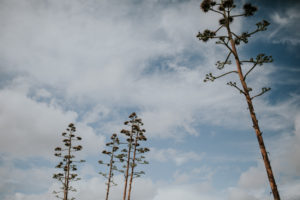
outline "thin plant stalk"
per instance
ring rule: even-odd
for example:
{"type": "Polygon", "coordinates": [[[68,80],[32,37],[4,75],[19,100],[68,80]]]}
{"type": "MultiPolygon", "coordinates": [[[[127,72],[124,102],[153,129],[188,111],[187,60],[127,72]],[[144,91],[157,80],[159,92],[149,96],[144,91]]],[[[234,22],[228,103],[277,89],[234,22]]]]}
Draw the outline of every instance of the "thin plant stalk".
{"type": "Polygon", "coordinates": [[[268,177],[268,180],[273,194],[274,200],[280,200],[280,197],[276,183],[264,142],[255,112],[252,100],[255,98],[260,96],[270,90],[270,88],[263,87],[261,92],[256,95],[250,95],[251,89],[246,82],[246,78],[253,70],[256,66],[265,64],[273,61],[272,56],[266,56],[263,54],[259,54],[256,58],[256,60],[252,58],[249,60],[240,60],[236,46],[242,42],[246,44],[252,35],[258,32],[267,30],[267,27],[270,23],[265,20],[256,24],[257,29],[252,32],[244,32],[240,35],[237,34],[231,31],[230,24],[236,17],[246,17],[253,16],[257,9],[258,8],[249,3],[244,4],[243,8],[244,12],[240,14],[231,15],[231,11],[236,7],[233,0],[222,0],[218,1],[210,0],[203,0],[200,7],[205,12],[212,11],[221,15],[222,17],[219,21],[220,25],[215,32],[207,29],[203,32],[198,34],[197,37],[204,42],[208,41],[210,39],[217,39],[216,44],[222,44],[230,51],[224,62],[219,61],[216,63],[218,70],[222,70],[226,67],[224,66],[232,64],[229,58],[232,54],[236,63],[237,70],[224,72],[222,75],[215,76],[210,73],[206,75],[204,82],[209,81],[214,81],[214,80],[228,75],[237,74],[239,78],[242,89],[234,82],[228,82],[227,84],[239,90],[239,92],[245,96],[253,126],[258,142],[268,177]],[[244,75],[241,66],[244,63],[250,63],[253,65],[244,75]],[[216,35],[222,28],[226,28],[227,35],[216,35]]]}
{"type": "Polygon", "coordinates": [[[110,161],[110,166],[108,179],[107,188],[106,196],[106,200],[108,200],[110,188],[112,173],[113,162],[114,156],[114,151],[112,151],[112,153],[110,161]]]}
{"type": "Polygon", "coordinates": [[[127,200],[130,200],[132,187],[133,178],[135,165],[136,153],[136,151],[138,143],[138,132],[136,132],[136,137],[134,146],[132,163],[131,170],[130,180],[129,185],[128,196],[127,200]]]}
{"type": "Polygon", "coordinates": [[[130,141],[128,145],[129,145],[128,149],[127,160],[127,164],[125,176],[124,191],[123,196],[123,200],[126,200],[127,187],[128,183],[129,172],[130,162],[130,158],[132,146],[132,142],[133,136],[132,137],[132,132],[131,130],[130,137],[130,141]]]}
{"type": "Polygon", "coordinates": [[[64,186],[65,184],[64,191],[64,200],[68,200],[69,183],[70,169],[70,162],[71,152],[72,142],[71,133],[69,137],[70,145],[68,149],[68,153],[67,166],[66,165],[67,169],[65,179],[65,181],[64,186]]]}
{"type": "Polygon", "coordinates": [[[229,24],[229,20],[227,20],[226,27],[232,50],[236,62],[237,70],[241,84],[243,88],[244,96],[245,96],[249,111],[252,120],[253,126],[253,128],[256,134],[260,149],[264,163],[268,177],[268,178],[273,195],[275,200],[280,200],[280,196],[277,187],[276,183],[271,166],[266,149],[262,135],[254,109],[253,103],[249,93],[248,87],[244,77],[240,63],[241,63],[236,49],[235,43],[232,37],[232,35],[229,24]]]}

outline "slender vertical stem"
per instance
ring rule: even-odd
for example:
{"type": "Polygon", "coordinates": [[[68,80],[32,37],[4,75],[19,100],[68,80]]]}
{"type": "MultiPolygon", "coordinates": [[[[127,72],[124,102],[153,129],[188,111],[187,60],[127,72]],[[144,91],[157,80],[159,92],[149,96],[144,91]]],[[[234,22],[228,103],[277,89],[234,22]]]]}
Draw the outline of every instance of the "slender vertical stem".
{"type": "Polygon", "coordinates": [[[68,200],[69,183],[70,165],[71,151],[72,142],[72,139],[71,134],[72,136],[72,131],[70,131],[69,140],[70,142],[68,150],[68,157],[66,163],[67,161],[67,170],[65,180],[64,196],[64,200],[68,200]]]}
{"type": "Polygon", "coordinates": [[[132,144],[132,136],[133,138],[132,134],[133,130],[132,128],[130,135],[130,141],[128,145],[129,145],[128,149],[127,162],[127,166],[125,176],[125,183],[123,196],[123,200],[126,200],[126,195],[127,189],[128,179],[129,169],[130,163],[130,159],[132,144]]]}
{"type": "Polygon", "coordinates": [[[114,145],[112,148],[112,153],[110,163],[109,175],[108,180],[107,187],[106,200],[108,200],[109,193],[111,180],[112,172],[113,162],[114,154],[114,150],[113,152],[114,145]]]}
{"type": "MultiPolygon", "coordinates": [[[[276,183],[271,166],[266,149],[264,143],[262,135],[262,133],[260,130],[257,118],[254,109],[253,105],[248,89],[247,85],[245,81],[240,62],[236,48],[235,43],[232,37],[232,34],[230,29],[229,22],[228,17],[229,19],[229,14],[227,14],[225,18],[226,20],[226,26],[232,50],[233,53],[235,58],[237,69],[241,84],[243,88],[244,93],[248,106],[250,115],[252,120],[253,126],[254,129],[256,134],[260,149],[264,162],[269,181],[271,189],[273,194],[274,200],[280,200],[280,196],[277,187],[276,183]]],[[[225,15],[225,10],[224,13],[225,15]]]]}
{"type": "Polygon", "coordinates": [[[64,200],[67,200],[67,171],[65,171],[64,176],[65,174],[64,182],[63,187],[64,185],[64,200]]]}
{"type": "Polygon", "coordinates": [[[137,131],[135,138],[135,143],[133,153],[133,159],[131,168],[131,172],[129,186],[128,196],[127,200],[130,200],[131,191],[132,187],[133,176],[135,165],[136,150],[138,142],[138,133],[137,131]]]}

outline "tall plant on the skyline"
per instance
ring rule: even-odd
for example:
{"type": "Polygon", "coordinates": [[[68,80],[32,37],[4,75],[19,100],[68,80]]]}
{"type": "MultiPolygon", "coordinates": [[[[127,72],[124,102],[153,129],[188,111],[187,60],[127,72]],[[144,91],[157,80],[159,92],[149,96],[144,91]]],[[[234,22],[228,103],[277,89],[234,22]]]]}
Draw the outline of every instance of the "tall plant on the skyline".
{"type": "Polygon", "coordinates": [[[228,75],[232,75],[238,77],[239,83],[231,81],[226,84],[235,88],[244,96],[248,106],[249,111],[252,121],[254,130],[256,134],[262,156],[268,177],[273,196],[275,200],[280,200],[280,196],[277,187],[276,183],[266,149],[262,135],[254,109],[252,100],[255,98],[260,96],[271,89],[268,87],[263,87],[259,93],[253,94],[252,88],[248,84],[247,80],[248,78],[257,66],[261,66],[265,63],[269,63],[273,61],[272,57],[264,54],[258,54],[256,58],[244,59],[246,60],[240,58],[237,50],[237,46],[243,43],[247,44],[249,38],[256,33],[267,30],[268,24],[270,23],[264,20],[256,24],[256,29],[250,32],[235,33],[231,29],[231,23],[238,17],[246,17],[253,16],[257,9],[257,7],[253,6],[249,3],[246,3],[243,7],[243,11],[239,14],[231,13],[236,6],[233,0],[222,0],[218,1],[208,0],[203,0],[201,4],[201,9],[205,12],[211,11],[221,16],[218,27],[214,30],[206,30],[198,33],[197,37],[204,42],[208,41],[210,39],[215,39],[217,44],[223,45],[228,51],[226,58],[222,61],[217,61],[216,65],[218,70],[224,70],[226,66],[231,64],[231,58],[235,59],[236,66],[236,70],[226,71],[219,75],[214,75],[211,73],[207,74],[204,81],[214,81],[214,80],[228,75]],[[222,28],[225,33],[220,35],[222,28]]]}
{"type": "MultiPolygon", "coordinates": [[[[80,141],[82,138],[78,136],[75,136],[76,128],[71,122],[65,132],[62,133],[64,147],[56,147],[55,149],[55,153],[54,155],[62,159],[56,167],[57,168],[62,169],[63,173],[57,173],[53,175],[53,178],[58,180],[62,185],[61,190],[52,192],[57,196],[55,197],[65,200],[69,200],[69,191],[71,191],[75,192],[77,190],[71,186],[70,185],[71,182],[80,180],[80,178],[78,178],[78,174],[74,173],[77,169],[76,163],[86,162],[84,160],[80,160],[78,161],[74,160],[75,156],[73,153],[74,151],[78,151],[82,150],[82,146],[77,144],[76,146],[73,142],[80,141]],[[63,197],[62,197],[58,194],[63,193],[63,197]]],[[[72,197],[71,200],[75,199],[76,198],[72,197]]]]}
{"type": "Polygon", "coordinates": [[[108,173],[98,172],[107,179],[107,184],[106,182],[107,187],[106,191],[106,195],[105,199],[108,200],[109,197],[110,187],[117,184],[113,181],[114,173],[114,171],[119,171],[116,165],[116,158],[119,158],[120,163],[121,162],[125,161],[122,159],[122,155],[118,154],[116,154],[119,148],[120,142],[118,137],[116,133],[113,133],[111,137],[111,142],[106,143],[106,145],[108,148],[108,150],[103,150],[102,153],[108,156],[109,156],[109,162],[104,162],[103,160],[99,160],[98,162],[99,164],[108,166],[108,173]]]}
{"type": "Polygon", "coordinates": [[[130,200],[131,196],[132,186],[133,182],[133,178],[140,177],[145,172],[141,171],[136,171],[135,167],[136,168],[138,164],[150,164],[145,160],[145,156],[141,155],[149,151],[149,149],[145,147],[140,147],[140,142],[142,141],[146,141],[147,139],[145,135],[145,129],[142,129],[143,123],[141,119],[137,116],[135,112],[134,112],[129,116],[129,120],[124,122],[124,124],[128,126],[130,130],[123,129],[122,128],[121,133],[125,135],[126,139],[127,148],[125,148],[121,151],[125,153],[124,154],[120,154],[121,158],[126,160],[126,165],[122,166],[125,168],[124,173],[125,179],[123,196],[123,200],[126,200],[126,193],[127,195],[127,200],[130,200]],[[127,191],[127,187],[129,183],[128,194],[127,191]],[[129,182],[128,184],[128,180],[129,178],[129,182]]]}

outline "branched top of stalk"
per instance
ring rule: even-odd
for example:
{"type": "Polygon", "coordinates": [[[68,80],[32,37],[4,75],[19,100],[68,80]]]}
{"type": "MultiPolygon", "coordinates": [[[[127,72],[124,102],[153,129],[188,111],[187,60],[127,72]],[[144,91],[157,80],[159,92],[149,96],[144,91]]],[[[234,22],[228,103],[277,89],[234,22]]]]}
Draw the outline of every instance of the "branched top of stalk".
{"type": "Polygon", "coordinates": [[[110,159],[110,161],[106,162],[102,160],[97,161],[100,165],[104,165],[108,166],[111,171],[111,174],[100,172],[98,173],[100,174],[107,179],[111,179],[105,184],[110,184],[114,186],[118,185],[113,181],[114,173],[114,171],[120,171],[117,166],[116,163],[120,161],[116,161],[116,158],[119,158],[120,154],[118,154],[119,147],[120,143],[119,139],[116,133],[115,134],[114,132],[110,138],[111,141],[107,143],[106,142],[107,149],[102,151],[102,154],[107,155],[110,159]]]}
{"type": "MultiPolygon", "coordinates": [[[[223,70],[227,65],[231,65],[233,63],[230,59],[232,56],[240,61],[238,61],[241,65],[245,63],[251,64],[249,69],[245,69],[245,74],[243,74],[243,81],[245,81],[248,76],[257,66],[261,66],[265,63],[269,63],[273,61],[272,56],[267,56],[261,53],[257,55],[256,59],[250,58],[249,60],[239,60],[238,56],[236,52],[232,48],[232,40],[235,46],[242,44],[242,43],[247,44],[251,36],[259,32],[266,31],[270,23],[264,19],[256,24],[256,29],[249,32],[247,31],[240,33],[236,33],[231,31],[230,24],[238,17],[248,17],[252,16],[257,12],[258,8],[250,3],[243,4],[242,11],[238,14],[232,14],[232,10],[236,8],[234,0],[221,0],[217,1],[209,0],[203,0],[200,6],[203,12],[213,12],[221,16],[219,22],[219,26],[214,30],[205,29],[203,32],[198,32],[196,37],[201,41],[206,42],[210,40],[216,40],[216,44],[222,45],[226,47],[228,51],[228,53],[225,59],[221,61],[216,61],[216,66],[218,70],[223,70]],[[219,31],[225,28],[227,35],[218,35],[219,31]]],[[[204,82],[213,81],[219,78],[226,76],[230,74],[238,74],[238,71],[234,70],[225,72],[219,75],[214,75],[211,73],[206,74],[204,82]]],[[[236,82],[231,81],[226,84],[239,90],[240,93],[245,94],[242,89],[238,86],[236,82]]],[[[263,87],[262,92],[258,94],[251,97],[252,99],[261,95],[270,90],[271,89],[267,87],[263,87]]],[[[248,92],[252,91],[252,88],[248,88],[248,92]]]]}
{"type": "MultiPolygon", "coordinates": [[[[77,167],[76,163],[81,163],[86,161],[84,160],[74,160],[75,156],[73,152],[81,151],[83,147],[80,145],[75,145],[75,142],[81,141],[83,139],[80,137],[75,135],[76,129],[75,125],[71,122],[66,130],[66,131],[61,134],[63,138],[62,142],[64,143],[64,147],[57,147],[53,150],[55,151],[54,155],[57,157],[62,158],[62,162],[61,160],[56,166],[56,168],[61,169],[62,169],[63,173],[57,173],[53,175],[53,178],[58,180],[58,181],[62,183],[63,186],[61,191],[56,191],[52,192],[56,195],[57,198],[61,198],[58,194],[65,191],[63,190],[71,191],[75,192],[77,190],[68,184],[71,183],[69,182],[81,180],[75,172],[76,170],[77,172],[77,167]]],[[[70,199],[74,199],[76,198],[72,198],[70,199]]]]}
{"type": "MultiPolygon", "coordinates": [[[[121,132],[126,138],[126,142],[122,144],[127,144],[127,148],[123,148],[120,152],[124,152],[117,157],[121,160],[120,161],[128,160],[128,153],[132,153],[135,152],[135,157],[134,160],[132,156],[129,159],[129,164],[130,168],[134,168],[139,164],[149,164],[149,162],[145,160],[145,156],[141,155],[151,150],[146,147],[141,147],[141,143],[139,142],[147,141],[147,137],[145,135],[146,130],[141,127],[144,125],[141,118],[139,118],[135,112],[134,112],[129,115],[129,120],[125,121],[124,125],[128,126],[128,129],[122,129],[121,132]]],[[[145,172],[141,171],[136,171],[133,173],[133,177],[140,177],[145,172]]],[[[125,166],[124,164],[123,168],[127,168],[126,164],[125,166]]]]}

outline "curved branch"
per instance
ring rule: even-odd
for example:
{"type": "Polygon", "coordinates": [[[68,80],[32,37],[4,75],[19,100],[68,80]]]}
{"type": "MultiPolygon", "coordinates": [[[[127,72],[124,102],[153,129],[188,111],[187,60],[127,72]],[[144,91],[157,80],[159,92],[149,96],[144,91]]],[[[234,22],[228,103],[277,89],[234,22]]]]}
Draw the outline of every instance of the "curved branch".
{"type": "Polygon", "coordinates": [[[236,82],[231,82],[231,81],[226,84],[235,88],[241,93],[245,95],[246,95],[245,92],[236,85],[236,82]]]}
{"type": "Polygon", "coordinates": [[[253,59],[251,60],[245,60],[239,62],[241,63],[256,63],[253,59]]]}
{"type": "Polygon", "coordinates": [[[257,29],[256,30],[250,33],[248,33],[249,37],[254,34],[260,31],[261,30],[257,29]]]}
{"type": "Polygon", "coordinates": [[[236,71],[231,71],[227,72],[219,76],[213,76],[212,73],[206,74],[206,79],[205,77],[204,82],[211,81],[213,82],[214,80],[222,77],[232,73],[239,73],[236,71]]]}
{"type": "Polygon", "coordinates": [[[252,97],[251,96],[251,100],[262,95],[267,92],[271,90],[271,88],[267,88],[266,87],[262,88],[262,91],[258,94],[252,97]]]}
{"type": "Polygon", "coordinates": [[[252,66],[251,70],[250,68],[249,70],[244,76],[243,80],[245,81],[247,76],[257,65],[257,63],[256,63],[252,66]]]}
{"type": "MultiPolygon", "coordinates": [[[[220,40],[215,43],[217,44],[222,44],[226,46],[230,51],[232,53],[233,53],[234,56],[235,54],[231,48],[229,47],[228,43],[229,39],[227,42],[227,44],[224,40],[220,40]]],[[[220,36],[220,38],[221,38],[221,37],[220,36]]],[[[227,36],[227,38],[228,38],[228,37],[227,36]]]]}
{"type": "Polygon", "coordinates": [[[210,10],[219,14],[220,14],[224,16],[224,14],[223,13],[212,8],[208,9],[210,10]]]}
{"type": "Polygon", "coordinates": [[[226,64],[231,64],[231,61],[228,61],[229,58],[232,52],[229,52],[229,53],[226,58],[224,62],[217,61],[216,66],[217,64],[217,68],[220,70],[224,68],[226,64]]]}
{"type": "Polygon", "coordinates": [[[238,17],[245,16],[245,14],[240,14],[236,15],[232,15],[231,17],[238,17]]]}
{"type": "Polygon", "coordinates": [[[240,37],[233,32],[231,32],[236,38],[240,39],[240,37]]]}
{"type": "Polygon", "coordinates": [[[223,74],[214,78],[218,79],[216,78],[221,78],[222,77],[232,73],[238,73],[238,72],[234,70],[235,71],[231,71],[223,74]]]}
{"type": "MultiPolygon", "coordinates": [[[[226,39],[224,38],[228,39],[228,37],[226,36],[213,36],[209,38],[214,39],[218,39],[222,40],[223,38],[226,39]]],[[[222,27],[222,26],[221,25],[221,27],[222,27]]]]}
{"type": "Polygon", "coordinates": [[[223,26],[224,28],[224,25],[221,25],[214,33],[216,34],[223,26]]]}
{"type": "Polygon", "coordinates": [[[270,24],[268,21],[264,20],[256,24],[257,28],[256,30],[250,33],[249,32],[249,37],[254,34],[260,31],[264,31],[268,29],[267,28],[270,24]]]}

